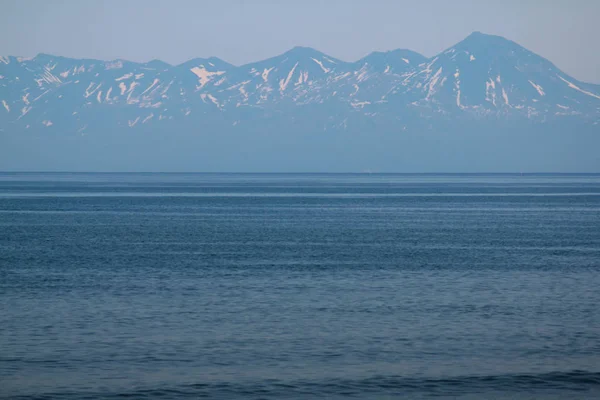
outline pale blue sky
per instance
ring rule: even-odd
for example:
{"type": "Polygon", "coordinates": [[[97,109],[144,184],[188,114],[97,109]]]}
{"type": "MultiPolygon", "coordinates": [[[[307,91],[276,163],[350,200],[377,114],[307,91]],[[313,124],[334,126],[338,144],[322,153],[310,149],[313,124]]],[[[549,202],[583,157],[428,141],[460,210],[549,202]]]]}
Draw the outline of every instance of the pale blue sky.
{"type": "Polygon", "coordinates": [[[75,57],[109,59],[122,58],[137,61],[146,61],[156,58],[172,63],[179,63],[195,57],[216,56],[237,65],[280,54],[296,45],[313,47],[338,58],[349,61],[355,60],[374,50],[406,48],[431,56],[459,41],[475,30],[507,37],[549,59],[566,72],[581,80],[600,83],[600,23],[600,0],[442,0],[417,1],[387,0],[294,0],[215,0],[211,1],[165,0],[0,0],[0,55],[32,56],[40,52],[75,57]]]}

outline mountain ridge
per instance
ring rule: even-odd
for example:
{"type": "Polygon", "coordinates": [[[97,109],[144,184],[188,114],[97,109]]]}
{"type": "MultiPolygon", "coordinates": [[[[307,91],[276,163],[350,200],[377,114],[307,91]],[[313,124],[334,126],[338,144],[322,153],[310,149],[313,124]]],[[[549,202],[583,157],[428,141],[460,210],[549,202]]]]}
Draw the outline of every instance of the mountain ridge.
{"type": "MultiPolygon", "coordinates": [[[[237,66],[216,57],[195,58],[175,66],[156,60],[140,63],[120,59],[107,61],[71,58],[42,54],[32,58],[0,57],[0,140],[6,149],[25,139],[21,147],[36,146],[50,136],[54,142],[71,141],[78,146],[105,146],[126,140],[144,144],[146,134],[175,146],[206,147],[210,142],[216,157],[228,143],[219,141],[228,135],[234,144],[258,151],[279,151],[286,154],[294,150],[284,140],[292,141],[300,148],[318,153],[339,151],[334,143],[347,142],[359,150],[379,146],[378,140],[390,143],[380,151],[391,152],[396,145],[410,146],[427,138],[429,145],[448,134],[458,140],[464,131],[498,132],[499,139],[517,142],[534,137],[533,131],[556,132],[552,140],[536,136],[538,140],[551,142],[559,148],[570,148],[563,143],[574,138],[570,132],[593,132],[585,141],[596,140],[600,115],[600,85],[582,82],[563,72],[550,61],[503,37],[474,32],[463,40],[430,58],[406,49],[371,53],[353,62],[346,62],[309,47],[297,46],[277,56],[237,66]],[[522,132],[522,136],[509,138],[507,131],[522,132]],[[323,146],[313,149],[318,142],[323,146]]],[[[586,166],[600,164],[596,156],[590,153],[586,166]]],[[[582,139],[577,145],[587,151],[591,146],[582,139]]],[[[469,134],[469,141],[479,142],[479,137],[469,134]]],[[[511,148],[498,141],[498,146],[511,148]]]]}

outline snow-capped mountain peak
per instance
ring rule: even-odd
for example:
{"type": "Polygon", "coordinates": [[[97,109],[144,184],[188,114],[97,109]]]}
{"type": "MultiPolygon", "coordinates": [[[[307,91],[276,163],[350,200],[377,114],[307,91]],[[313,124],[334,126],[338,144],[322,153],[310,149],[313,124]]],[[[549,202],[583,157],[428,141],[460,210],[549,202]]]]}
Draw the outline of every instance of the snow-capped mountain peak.
{"type": "Polygon", "coordinates": [[[452,109],[469,110],[476,114],[482,115],[512,113],[542,119],[568,114],[597,114],[598,106],[593,100],[598,90],[596,86],[582,83],[575,80],[566,82],[565,74],[550,62],[514,42],[501,37],[475,32],[459,43],[420,65],[402,83],[392,90],[393,97],[400,98],[414,106],[428,107],[445,113],[452,112],[452,109]]]}
{"type": "Polygon", "coordinates": [[[403,49],[372,53],[355,62],[345,62],[309,47],[295,47],[275,57],[239,66],[235,66],[216,57],[198,58],[173,66],[159,60],[141,63],[120,59],[109,61],[78,59],[42,54],[29,59],[7,56],[0,58],[0,129],[49,129],[88,132],[98,117],[115,127],[131,128],[173,121],[184,123],[190,118],[209,115],[232,120],[238,126],[244,118],[269,118],[274,115],[288,115],[293,118],[307,106],[314,105],[317,110],[337,110],[328,125],[335,127],[345,126],[348,116],[376,121],[380,118],[407,121],[419,118],[521,118],[536,121],[547,121],[572,116],[596,124],[600,114],[600,87],[596,85],[583,83],[567,75],[546,59],[505,38],[475,32],[462,41],[431,58],[403,49]]]}

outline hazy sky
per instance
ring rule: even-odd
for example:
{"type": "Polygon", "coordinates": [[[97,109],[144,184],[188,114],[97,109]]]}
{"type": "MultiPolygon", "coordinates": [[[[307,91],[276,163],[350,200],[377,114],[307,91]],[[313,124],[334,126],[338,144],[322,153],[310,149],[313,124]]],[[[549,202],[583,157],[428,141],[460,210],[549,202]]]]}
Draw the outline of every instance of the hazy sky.
{"type": "Polygon", "coordinates": [[[430,56],[456,43],[475,30],[507,37],[549,59],[566,72],[581,80],[600,84],[600,26],[597,22],[600,15],[600,0],[431,0],[427,1],[375,0],[255,0],[195,0],[0,0],[0,55],[32,56],[40,52],[67,56],[106,59],[122,58],[137,61],[146,61],[157,58],[172,63],[179,63],[195,57],[216,56],[237,65],[277,55],[296,45],[310,46],[343,60],[353,61],[375,50],[408,48],[430,56]]]}

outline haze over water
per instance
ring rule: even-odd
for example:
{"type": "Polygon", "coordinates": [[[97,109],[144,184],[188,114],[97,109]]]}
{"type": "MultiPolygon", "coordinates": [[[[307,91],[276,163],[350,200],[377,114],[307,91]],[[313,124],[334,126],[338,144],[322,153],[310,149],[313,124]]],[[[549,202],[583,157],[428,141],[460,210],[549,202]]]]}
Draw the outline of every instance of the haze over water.
{"type": "Polygon", "coordinates": [[[517,398],[568,399],[600,398],[600,175],[515,175],[95,174],[0,173],[0,398],[104,399],[121,398],[252,398],[275,399],[342,398],[517,398]]]}

